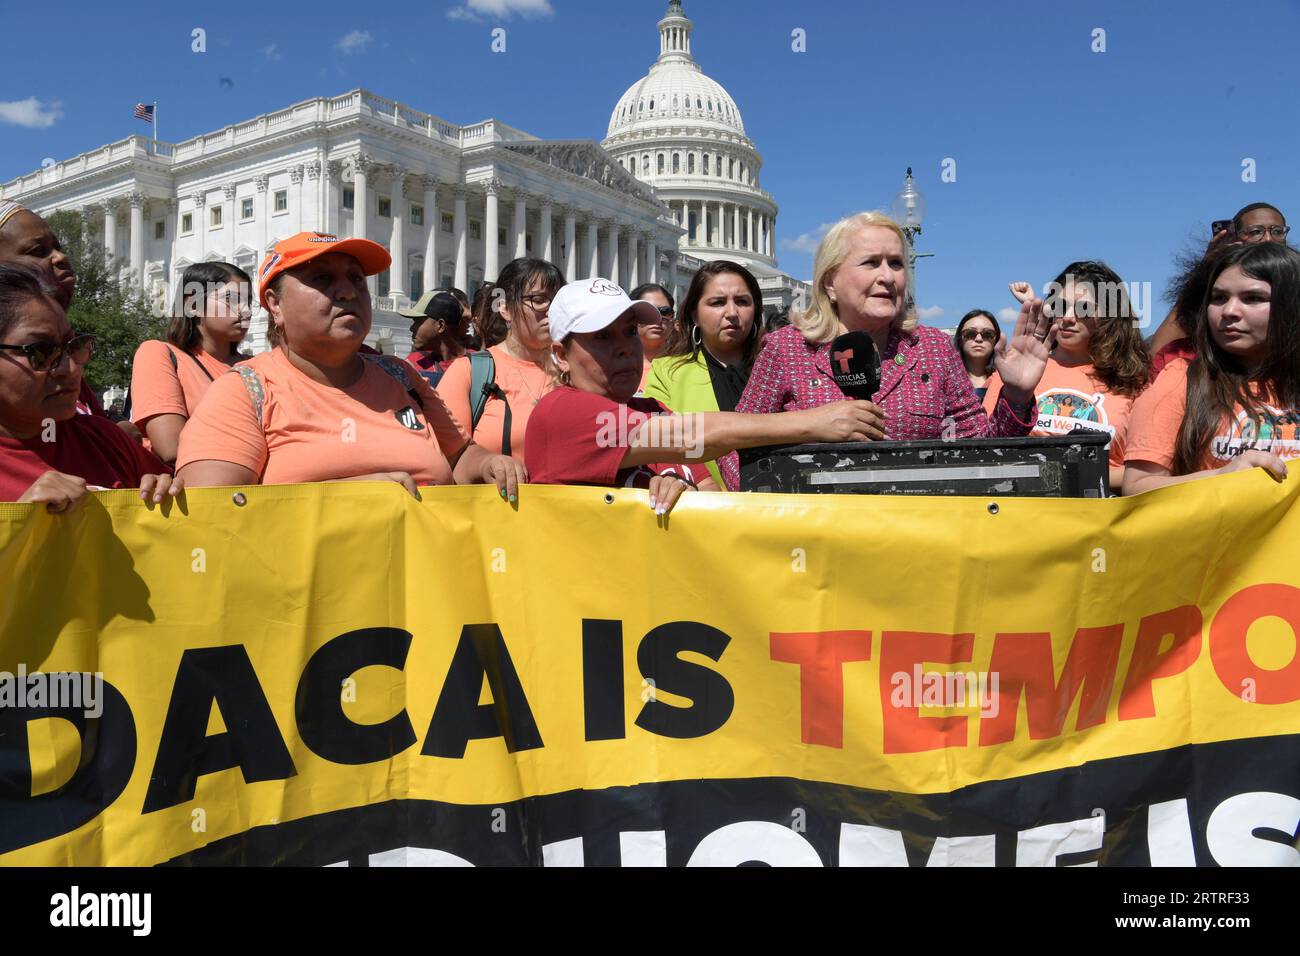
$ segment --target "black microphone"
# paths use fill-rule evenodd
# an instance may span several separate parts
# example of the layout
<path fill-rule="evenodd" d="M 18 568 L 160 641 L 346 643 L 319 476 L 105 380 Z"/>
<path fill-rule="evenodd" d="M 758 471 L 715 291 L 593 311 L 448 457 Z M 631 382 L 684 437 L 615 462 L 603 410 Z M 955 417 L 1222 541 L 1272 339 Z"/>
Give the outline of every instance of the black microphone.
<path fill-rule="evenodd" d="M 830 357 L 833 381 L 849 399 L 870 401 L 880 387 L 880 358 L 873 339 L 866 332 L 854 331 L 837 337 L 832 341 Z"/>

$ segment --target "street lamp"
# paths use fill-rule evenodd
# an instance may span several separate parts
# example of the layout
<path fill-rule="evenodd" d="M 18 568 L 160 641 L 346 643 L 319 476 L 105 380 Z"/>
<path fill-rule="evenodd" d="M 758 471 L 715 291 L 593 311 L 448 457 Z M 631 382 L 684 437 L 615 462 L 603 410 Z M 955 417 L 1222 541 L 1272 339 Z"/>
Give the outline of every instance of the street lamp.
<path fill-rule="evenodd" d="M 917 256 L 914 247 L 914 238 L 922 233 L 922 221 L 926 208 L 925 199 L 916 187 L 913 179 L 912 168 L 908 167 L 904 183 L 893 202 L 891 210 L 894 220 L 898 222 L 907 238 L 909 256 L 913 265 Z"/>

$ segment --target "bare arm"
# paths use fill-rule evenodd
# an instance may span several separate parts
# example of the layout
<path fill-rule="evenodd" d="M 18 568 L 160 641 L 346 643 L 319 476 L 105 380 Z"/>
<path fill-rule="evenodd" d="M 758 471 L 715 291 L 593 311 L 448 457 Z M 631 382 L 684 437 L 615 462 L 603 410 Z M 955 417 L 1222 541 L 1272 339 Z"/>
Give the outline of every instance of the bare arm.
<path fill-rule="evenodd" d="M 1171 342 L 1184 337 L 1186 334 L 1179 325 L 1176 310 L 1171 309 L 1167 316 L 1158 328 L 1152 337 L 1149 344 L 1149 350 L 1153 356 Z"/>
<path fill-rule="evenodd" d="M 192 488 L 242 486 L 259 484 L 258 477 L 252 470 L 237 464 L 216 460 L 200 460 L 189 463 L 179 471 L 176 477 L 184 482 L 185 487 Z"/>
<path fill-rule="evenodd" d="M 653 463 L 685 463 L 709 461 L 743 448 L 816 442 L 870 441 L 883 439 L 884 412 L 878 406 L 866 401 L 841 401 L 812 409 L 770 414 L 751 414 L 716 412 L 653 417 L 641 424 L 631 436 L 622 467 Z"/>
<path fill-rule="evenodd" d="M 1123 495 L 1128 496 L 1215 475 L 1220 475 L 1256 467 L 1263 469 L 1279 483 L 1287 478 L 1287 466 L 1281 459 L 1272 454 L 1257 450 L 1247 450 L 1229 463 L 1217 469 L 1209 469 L 1174 477 L 1167 468 L 1148 461 L 1135 461 L 1126 463 L 1123 480 Z"/>
<path fill-rule="evenodd" d="M 174 464 L 177 456 L 181 431 L 187 422 L 186 416 L 175 414 L 161 414 L 150 417 L 144 424 L 144 431 L 152 446 L 153 453 L 168 465 Z"/>

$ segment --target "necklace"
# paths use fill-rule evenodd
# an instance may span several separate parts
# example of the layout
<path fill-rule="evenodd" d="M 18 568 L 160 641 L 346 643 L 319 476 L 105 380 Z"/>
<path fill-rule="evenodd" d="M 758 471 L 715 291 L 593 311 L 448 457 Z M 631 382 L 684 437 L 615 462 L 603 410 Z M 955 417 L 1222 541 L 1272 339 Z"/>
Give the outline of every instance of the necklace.
<path fill-rule="evenodd" d="M 532 399 L 531 403 L 534 407 L 539 403 L 540 397 L 536 391 L 530 385 L 525 374 L 521 370 L 517 376 L 524 389 Z M 537 363 L 530 358 L 520 358 L 511 347 L 511 344 L 508 339 L 505 345 L 505 351 L 512 358 L 521 363 L 525 363 L 537 366 Z"/>

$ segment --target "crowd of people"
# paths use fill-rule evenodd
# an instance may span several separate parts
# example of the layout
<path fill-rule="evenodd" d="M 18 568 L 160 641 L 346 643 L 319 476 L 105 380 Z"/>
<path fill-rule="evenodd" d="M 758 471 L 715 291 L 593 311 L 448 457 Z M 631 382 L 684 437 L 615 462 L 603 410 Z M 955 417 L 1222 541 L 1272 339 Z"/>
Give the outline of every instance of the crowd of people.
<path fill-rule="evenodd" d="M 665 515 L 685 492 L 738 490 L 738 451 L 751 447 L 831 442 L 1063 435 L 1082 428 L 1108 435 L 1111 490 L 1123 495 L 1254 466 L 1284 480 L 1287 460 L 1300 454 L 1300 255 L 1286 243 L 1289 229 L 1279 209 L 1252 203 L 1215 233 L 1203 255 L 1185 263 L 1173 291 L 1173 310 L 1147 342 L 1122 279 L 1101 260 L 1072 261 L 1039 293 L 1023 278 L 1008 287 L 1021 308 L 1009 336 L 988 309 L 972 309 L 952 336 L 918 322 L 907 239 L 898 224 L 880 212 L 853 215 L 830 227 L 815 254 L 811 304 L 776 320 L 765 319 L 759 282 L 744 266 L 724 259 L 701 267 L 679 305 L 670 290 L 651 282 L 628 292 L 605 278 L 566 282 L 555 264 L 527 257 L 511 262 L 470 301 L 459 289 L 428 292 L 409 310 L 414 351 L 403 360 L 366 347 L 373 314 L 366 279 L 390 267 L 389 253 L 376 242 L 307 232 L 277 242 L 260 267 L 256 284 L 273 348 L 252 358 L 239 351 L 252 317 L 253 278 L 233 264 L 209 261 L 187 268 L 164 341 L 145 341 L 135 355 L 126 423 L 107 419 L 82 378 L 95 342 L 69 327 L 65 312 L 75 293 L 76 275 L 45 220 L 15 203 L 0 203 L 0 500 L 41 503 L 54 512 L 67 511 L 94 489 L 131 488 L 155 504 L 190 487 L 370 480 L 399 482 L 413 497 L 437 485 L 486 483 L 513 504 L 525 483 L 647 488 L 652 510 Z M 833 340 L 855 331 L 870 337 L 880 360 L 880 387 L 870 400 L 845 398 L 831 371 Z"/>

